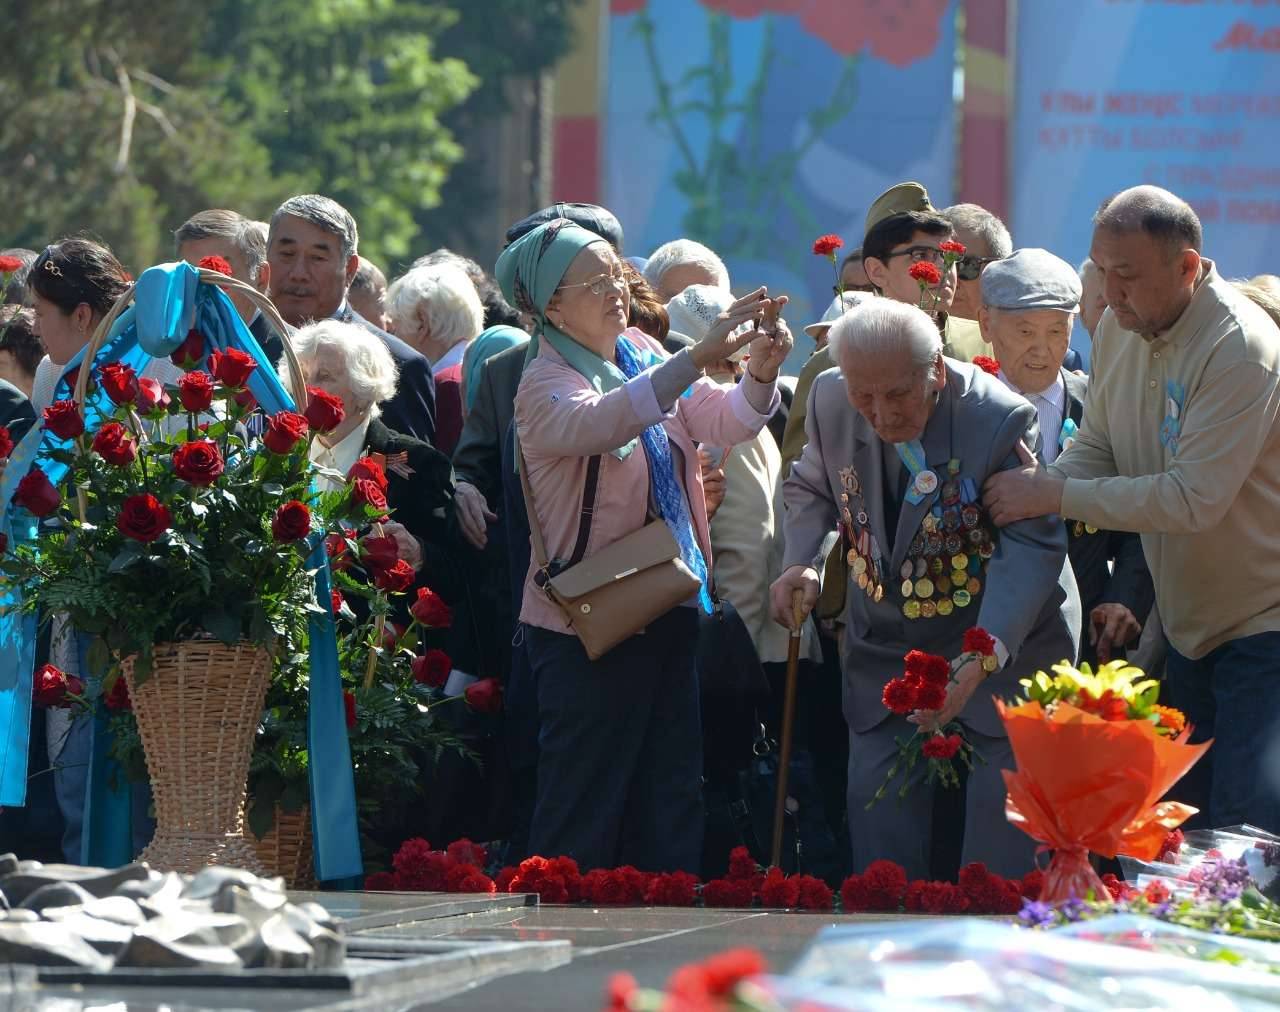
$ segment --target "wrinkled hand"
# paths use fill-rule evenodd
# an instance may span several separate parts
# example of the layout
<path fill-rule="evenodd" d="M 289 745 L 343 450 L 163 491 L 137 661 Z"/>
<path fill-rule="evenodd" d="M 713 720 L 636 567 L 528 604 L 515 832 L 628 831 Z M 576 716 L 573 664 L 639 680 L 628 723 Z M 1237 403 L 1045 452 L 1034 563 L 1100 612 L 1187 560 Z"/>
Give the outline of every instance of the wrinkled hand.
<path fill-rule="evenodd" d="M 725 477 L 723 467 L 713 467 L 711 457 L 703 450 L 699 448 L 698 453 L 703 484 L 703 493 L 708 519 L 712 519 L 722 504 L 726 494 Z"/>
<path fill-rule="evenodd" d="M 760 335 L 755 329 L 748 329 L 741 333 L 735 333 L 741 325 L 774 313 L 785 303 L 785 299 L 776 301 L 767 297 L 765 288 L 761 287 L 732 303 L 711 325 L 705 337 L 691 349 L 692 359 L 699 369 L 704 370 L 716 362 L 729 358 L 741 347 Z"/>
<path fill-rule="evenodd" d="M 961 667 L 948 687 L 945 701 L 941 710 L 931 711 L 917 710 L 907 717 L 908 721 L 919 726 L 923 731 L 931 732 L 948 724 L 960 714 L 986 676 L 980 660 L 971 660 Z"/>
<path fill-rule="evenodd" d="M 396 542 L 400 559 L 406 562 L 416 571 L 420 570 L 424 562 L 422 548 L 416 537 L 411 534 L 402 524 L 392 521 L 388 521 L 383 524 L 384 535 L 392 537 Z"/>
<path fill-rule="evenodd" d="M 1063 481 L 1051 475 L 1042 467 L 1033 453 L 1019 440 L 1015 448 L 1023 467 L 999 471 L 988 477 L 983 488 L 983 502 L 993 522 L 1002 527 L 1019 520 L 1060 513 Z"/>
<path fill-rule="evenodd" d="M 1097 606 L 1090 612 L 1090 642 L 1095 646 L 1099 663 L 1106 664 L 1112 659 L 1112 650 L 1125 647 L 1142 633 L 1142 625 L 1130 609 L 1120 603 L 1105 603 Z"/>
<path fill-rule="evenodd" d="M 456 483 L 455 496 L 459 525 L 465 538 L 477 549 L 484 549 L 487 543 L 487 524 L 497 520 L 497 515 L 491 512 L 484 496 L 475 485 L 459 479 Z"/>
<path fill-rule="evenodd" d="M 788 630 L 795 630 L 793 605 L 792 600 L 794 591 L 798 589 L 803 593 L 802 616 L 806 618 L 818 601 L 820 582 L 818 572 L 811 567 L 801 566 L 791 566 L 770 586 L 770 614 L 774 621 Z"/>

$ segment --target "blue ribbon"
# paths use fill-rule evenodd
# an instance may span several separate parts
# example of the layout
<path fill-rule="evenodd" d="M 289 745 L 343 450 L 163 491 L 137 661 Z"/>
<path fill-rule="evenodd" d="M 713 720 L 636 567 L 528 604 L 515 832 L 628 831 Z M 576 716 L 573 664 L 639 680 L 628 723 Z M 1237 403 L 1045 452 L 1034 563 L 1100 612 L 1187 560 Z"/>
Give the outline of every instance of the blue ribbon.
<path fill-rule="evenodd" d="M 921 440 L 914 440 L 908 443 L 895 443 L 894 448 L 903 464 L 909 471 L 912 479 L 908 484 L 905 497 L 910 504 L 917 505 L 926 498 L 926 493 L 917 489 L 915 481 L 916 476 L 926 469 L 925 456 Z"/>
<path fill-rule="evenodd" d="M 250 354 L 258 364 L 246 385 L 266 413 L 295 409 L 294 402 L 228 297 L 217 286 L 199 283 L 199 271 L 184 262 L 151 267 L 137 280 L 134 306 L 121 315 L 91 366 L 120 361 L 140 372 L 151 358 L 171 355 L 194 326 L 203 333 L 209 351 L 236 348 Z M 309 776 L 317 877 L 324 882 L 362 875 L 353 773 L 332 618 L 326 609 L 310 618 L 309 739 Z M 31 710 L 31 688 L 36 626 L 32 616 L 0 615 L 0 805 L 22 805 L 25 801 Z M 0 529 L 14 545 L 33 541 L 36 533 L 35 518 L 12 503 L 13 490 L 37 460 L 55 486 L 65 478 L 67 467 L 50 458 L 49 452 L 71 446 L 36 424 L 15 450 L 0 482 Z M 128 801 L 127 791 L 111 798 L 102 733 L 96 735 L 84 824 L 87 832 L 86 855 L 116 855 L 116 845 L 104 837 L 118 837 L 123 823 L 115 807 Z M 316 537 L 309 563 L 316 571 L 316 599 L 326 604 L 330 598 L 328 561 L 321 538 Z M 114 408 L 99 387 L 86 397 L 84 416 L 90 431 Z M 54 394 L 56 400 L 70 396 L 70 385 L 65 374 Z M 20 605 L 12 588 L 3 589 L 0 605 Z M 83 350 L 66 369 L 81 365 Z"/>
<path fill-rule="evenodd" d="M 1064 420 L 1061 428 L 1059 438 L 1059 448 L 1064 450 L 1068 447 L 1069 441 L 1074 440 L 1078 432 L 1078 427 L 1075 421 L 1071 417 Z"/>

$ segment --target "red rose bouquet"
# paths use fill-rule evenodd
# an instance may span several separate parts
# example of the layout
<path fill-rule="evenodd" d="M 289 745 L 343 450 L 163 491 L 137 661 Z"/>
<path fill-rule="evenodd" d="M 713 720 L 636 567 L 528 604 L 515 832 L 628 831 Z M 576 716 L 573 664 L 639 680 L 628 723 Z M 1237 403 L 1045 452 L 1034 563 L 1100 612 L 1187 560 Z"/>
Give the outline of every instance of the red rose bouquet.
<path fill-rule="evenodd" d="M 939 711 L 945 706 L 948 688 L 957 672 L 969 661 L 981 660 L 985 669 L 992 672 L 996 666 L 994 639 L 982 629 L 975 627 L 965 633 L 962 652 L 953 663 L 943 657 L 912 650 L 905 656 L 904 674 L 887 682 L 881 699 L 888 711 L 902 716 Z M 922 761 L 925 765 L 924 783 L 953 788 L 959 785 L 958 761 L 972 770 L 975 760 L 981 760 L 967 739 L 959 722 L 951 721 L 930 731 L 920 730 L 908 738 L 897 740 L 898 754 L 883 783 L 866 807 L 871 808 L 886 795 L 893 782 L 901 775 L 903 779 L 897 795 L 903 798 L 917 781 L 912 774 Z"/>

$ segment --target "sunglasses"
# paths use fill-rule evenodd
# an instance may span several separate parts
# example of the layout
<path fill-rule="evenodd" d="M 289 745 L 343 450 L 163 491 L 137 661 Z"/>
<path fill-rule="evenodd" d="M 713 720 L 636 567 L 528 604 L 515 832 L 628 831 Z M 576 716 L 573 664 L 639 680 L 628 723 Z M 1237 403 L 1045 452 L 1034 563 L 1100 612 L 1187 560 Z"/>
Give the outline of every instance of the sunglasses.
<path fill-rule="evenodd" d="M 978 279 L 986 265 L 1001 259 L 1001 257 L 980 257 L 967 255 L 956 261 L 957 275 L 960 280 L 971 281 Z"/>

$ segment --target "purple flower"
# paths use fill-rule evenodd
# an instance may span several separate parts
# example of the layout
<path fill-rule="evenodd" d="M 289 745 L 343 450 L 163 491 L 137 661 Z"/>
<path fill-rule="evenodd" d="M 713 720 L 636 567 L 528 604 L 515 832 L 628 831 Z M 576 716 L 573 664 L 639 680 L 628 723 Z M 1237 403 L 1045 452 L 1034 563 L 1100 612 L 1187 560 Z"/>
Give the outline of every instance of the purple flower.
<path fill-rule="evenodd" d="M 1051 927 L 1057 922 L 1057 915 L 1052 905 L 1041 901 L 1024 900 L 1023 906 L 1018 916 L 1025 926 L 1038 928 Z"/>
<path fill-rule="evenodd" d="M 1221 902 L 1230 902 L 1239 898 L 1245 889 L 1253 884 L 1245 859 L 1231 860 L 1223 858 L 1204 864 L 1204 874 L 1200 877 L 1196 890 L 1196 900 L 1215 900 Z"/>
<path fill-rule="evenodd" d="M 1069 922 L 1075 922 L 1080 920 L 1088 910 L 1087 904 L 1074 896 L 1059 905 L 1058 910 L 1061 915 Z"/>

